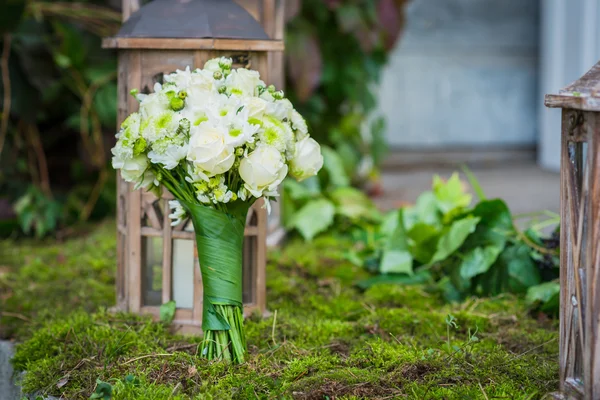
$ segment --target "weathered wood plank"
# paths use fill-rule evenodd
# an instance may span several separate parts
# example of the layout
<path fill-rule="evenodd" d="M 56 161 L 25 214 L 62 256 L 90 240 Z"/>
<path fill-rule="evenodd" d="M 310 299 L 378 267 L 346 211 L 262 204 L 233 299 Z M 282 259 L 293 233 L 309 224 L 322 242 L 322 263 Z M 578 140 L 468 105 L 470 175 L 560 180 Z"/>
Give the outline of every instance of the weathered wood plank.
<path fill-rule="evenodd" d="M 280 40 L 253 40 L 231 39 L 206 39 L 186 38 L 182 39 L 168 38 L 113 38 L 106 38 L 102 40 L 102 48 L 131 49 L 145 49 L 168 50 L 172 49 L 187 50 L 218 50 L 273 51 L 284 51 L 284 43 Z"/>

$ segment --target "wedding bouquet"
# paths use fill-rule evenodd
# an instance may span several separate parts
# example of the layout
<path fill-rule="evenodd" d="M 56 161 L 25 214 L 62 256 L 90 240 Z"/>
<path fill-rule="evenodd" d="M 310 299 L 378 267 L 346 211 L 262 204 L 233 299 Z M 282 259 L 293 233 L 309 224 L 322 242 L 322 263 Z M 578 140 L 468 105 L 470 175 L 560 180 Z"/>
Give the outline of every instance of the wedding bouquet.
<path fill-rule="evenodd" d="M 136 183 L 135 187 L 153 191 L 159 196 L 164 186 L 176 199 L 171 202 L 173 226 L 190 217 L 194 227 L 204 287 L 202 355 L 210 359 L 218 358 L 243 363 L 246 349 L 243 325 L 242 294 L 242 253 L 246 215 L 251 205 L 259 198 L 264 198 L 266 207 L 270 211 L 270 200 L 278 196 L 277 188 L 288 173 L 299 181 L 315 175 L 324 163 L 319 144 L 309 136 L 306 123 L 283 93 L 261 81 L 258 71 L 232 68 L 232 59 L 216 58 L 207 62 L 202 69 L 178 71 L 164 77 L 164 84 L 155 84 L 153 94 L 132 93 L 140 102 L 139 112 L 131 114 L 123 123 L 117 135 L 117 143 L 113 150 L 113 167 L 120 170 L 123 180 Z"/>

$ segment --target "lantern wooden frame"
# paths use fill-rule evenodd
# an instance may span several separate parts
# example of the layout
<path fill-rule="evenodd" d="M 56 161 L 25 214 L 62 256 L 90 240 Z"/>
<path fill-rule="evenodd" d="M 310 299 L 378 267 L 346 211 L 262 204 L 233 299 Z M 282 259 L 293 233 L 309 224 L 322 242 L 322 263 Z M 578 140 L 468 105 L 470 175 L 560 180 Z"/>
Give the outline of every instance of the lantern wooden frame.
<path fill-rule="evenodd" d="M 560 91 L 558 95 L 545 95 L 545 105 L 549 107 L 562 108 L 561 157 L 561 182 L 560 309 L 560 355 L 559 359 L 561 395 L 571 399 L 600 399 L 600 334 L 599 330 L 600 308 L 600 200 L 600 62 L 580 79 Z"/>
<path fill-rule="evenodd" d="M 133 190 L 133 186 L 118 178 L 117 216 L 118 235 L 117 250 L 117 308 L 138 313 L 148 313 L 158 317 L 160 304 L 173 300 L 174 247 L 177 240 L 195 240 L 189 219 L 174 227 L 170 225 L 168 202 L 173 197 L 166 191 L 160 200 L 150 193 Z M 155 82 L 162 79 L 162 75 L 189 66 L 201 68 L 208 59 L 224 56 L 233 58 L 233 68 L 244 67 L 258 70 L 264 82 L 271 82 L 271 76 L 278 76 L 282 72 L 270 68 L 269 64 L 283 49 L 283 41 L 270 39 L 263 31 L 264 37 L 245 38 L 213 37 L 167 37 L 158 31 L 156 35 L 141 37 L 119 35 L 103 40 L 103 47 L 119 49 L 118 60 L 118 124 L 138 108 L 138 102 L 129 94 L 132 89 L 138 89 L 143 92 L 151 89 Z M 250 208 L 245 232 L 243 281 L 245 314 L 266 311 L 266 285 L 265 276 L 266 260 L 267 216 L 261 200 Z M 193 301 L 190 308 L 177 307 L 173 323 L 182 333 L 197 333 L 201 331 L 202 311 L 202 280 L 194 243 L 192 283 L 193 291 Z M 162 242 L 160 292 L 149 304 L 145 288 L 149 266 L 144 264 L 146 247 L 153 237 Z M 124 11 L 133 12 L 130 2 L 124 2 Z M 252 24 L 245 16 L 240 15 L 242 23 Z M 137 12 L 144 13 L 144 7 Z M 140 15 L 133 13 L 132 18 Z"/>

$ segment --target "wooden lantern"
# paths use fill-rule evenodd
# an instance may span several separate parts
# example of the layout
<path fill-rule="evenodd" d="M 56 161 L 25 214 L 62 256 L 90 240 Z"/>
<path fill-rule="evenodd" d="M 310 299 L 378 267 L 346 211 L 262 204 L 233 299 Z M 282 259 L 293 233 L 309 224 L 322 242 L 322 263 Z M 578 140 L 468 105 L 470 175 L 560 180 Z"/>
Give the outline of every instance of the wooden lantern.
<path fill-rule="evenodd" d="M 272 75 L 269 65 L 274 53 L 283 51 L 283 41 L 270 39 L 259 22 L 242 7 L 230 0 L 154 0 L 136 11 L 132 10 L 130 2 L 124 2 L 124 14 L 132 12 L 117 35 L 103 40 L 103 47 L 118 49 L 118 124 L 138 108 L 138 103 L 129 93 L 133 88 L 147 93 L 164 75 L 178 69 L 203 67 L 204 63 L 211 58 L 224 56 L 233 58 L 233 68 L 244 67 L 258 70 L 264 82 L 269 82 Z M 202 308 L 202 280 L 195 248 L 193 227 L 190 219 L 172 228 L 170 224 L 168 202 L 173 197 L 166 191 L 160 200 L 150 193 L 133 190 L 133 186 L 119 179 L 117 212 L 118 230 L 118 245 L 117 304 L 119 308 L 133 312 L 149 313 L 158 316 L 160 304 L 174 300 L 177 306 L 174 323 L 183 332 L 201 332 Z M 267 216 L 260 200 L 249 211 L 245 235 L 243 269 L 243 300 L 246 313 L 265 310 L 265 260 L 267 229 Z"/>
<path fill-rule="evenodd" d="M 600 123 L 600 62 L 580 79 L 560 91 L 558 95 L 546 95 L 545 106 L 562 108 L 561 158 L 561 204 L 560 285 L 560 387 L 564 397 L 578 399 L 600 399 L 600 333 L 599 329 L 600 309 Z"/>

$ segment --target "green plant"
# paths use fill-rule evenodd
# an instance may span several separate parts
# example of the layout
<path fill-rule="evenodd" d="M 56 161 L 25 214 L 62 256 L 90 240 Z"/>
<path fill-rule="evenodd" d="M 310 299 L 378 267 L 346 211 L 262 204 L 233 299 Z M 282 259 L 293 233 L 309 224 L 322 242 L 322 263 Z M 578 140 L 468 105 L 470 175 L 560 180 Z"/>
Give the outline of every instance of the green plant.
<path fill-rule="evenodd" d="M 111 183 L 106 167 L 109 143 L 115 131 L 116 111 L 116 58 L 114 53 L 100 48 L 100 38 L 114 33 L 120 24 L 120 13 L 90 1 L 70 2 L 52 2 L 11 0 L 0 19 L 2 56 L 0 65 L 2 73 L 2 120 L 0 126 L 0 163 L 3 173 L 0 177 L 0 189 L 13 203 L 34 190 L 42 193 L 48 199 L 66 203 L 61 214 L 52 224 L 42 221 L 35 223 L 49 231 L 76 220 L 83 221 L 99 213 L 104 214 L 113 207 L 102 199 Z"/>
<path fill-rule="evenodd" d="M 381 214 L 364 192 L 349 186 L 349 178 L 342 166 L 341 156 L 330 148 L 323 146 L 324 167 L 317 177 L 310 178 L 300 183 L 290 179 L 284 180 L 283 187 L 282 214 L 284 227 L 289 231 L 296 231 L 306 240 L 312 240 L 316 235 L 332 230 L 343 232 L 354 226 L 366 227 L 378 223 L 381 219 Z"/>
<path fill-rule="evenodd" d="M 374 114 L 377 103 L 375 89 L 380 78 L 381 71 L 401 31 L 405 0 L 337 0 L 333 1 L 313 0 L 302 0 L 298 13 L 286 27 L 286 53 L 288 69 L 287 80 L 288 95 L 309 124 L 312 135 L 321 143 L 329 146 L 341 155 L 342 165 L 354 184 L 359 184 L 376 175 L 378 166 L 385 152 L 385 141 L 383 136 L 384 119 Z"/>
<path fill-rule="evenodd" d="M 353 235 L 358 244 L 347 253 L 347 258 L 381 275 L 358 283 L 362 288 L 384 281 L 408 284 L 431 282 L 441 292 L 448 301 L 462 301 L 471 296 L 492 296 L 507 292 L 528 294 L 529 303 L 543 302 L 545 311 L 554 310 L 553 296 L 556 292 L 554 285 L 537 286 L 558 279 L 558 245 L 556 239 L 540 237 L 539 228 L 558 223 L 558 216 L 553 216 L 523 232 L 515 227 L 512 216 L 506 204 L 500 199 L 486 199 L 477 182 L 473 183 L 482 198 L 474 207 L 470 207 L 471 195 L 466 193 L 457 173 L 447 181 L 434 177 L 432 190 L 421 194 L 414 206 L 404 207 L 386 214 L 380 226 L 367 230 L 355 227 Z"/>

